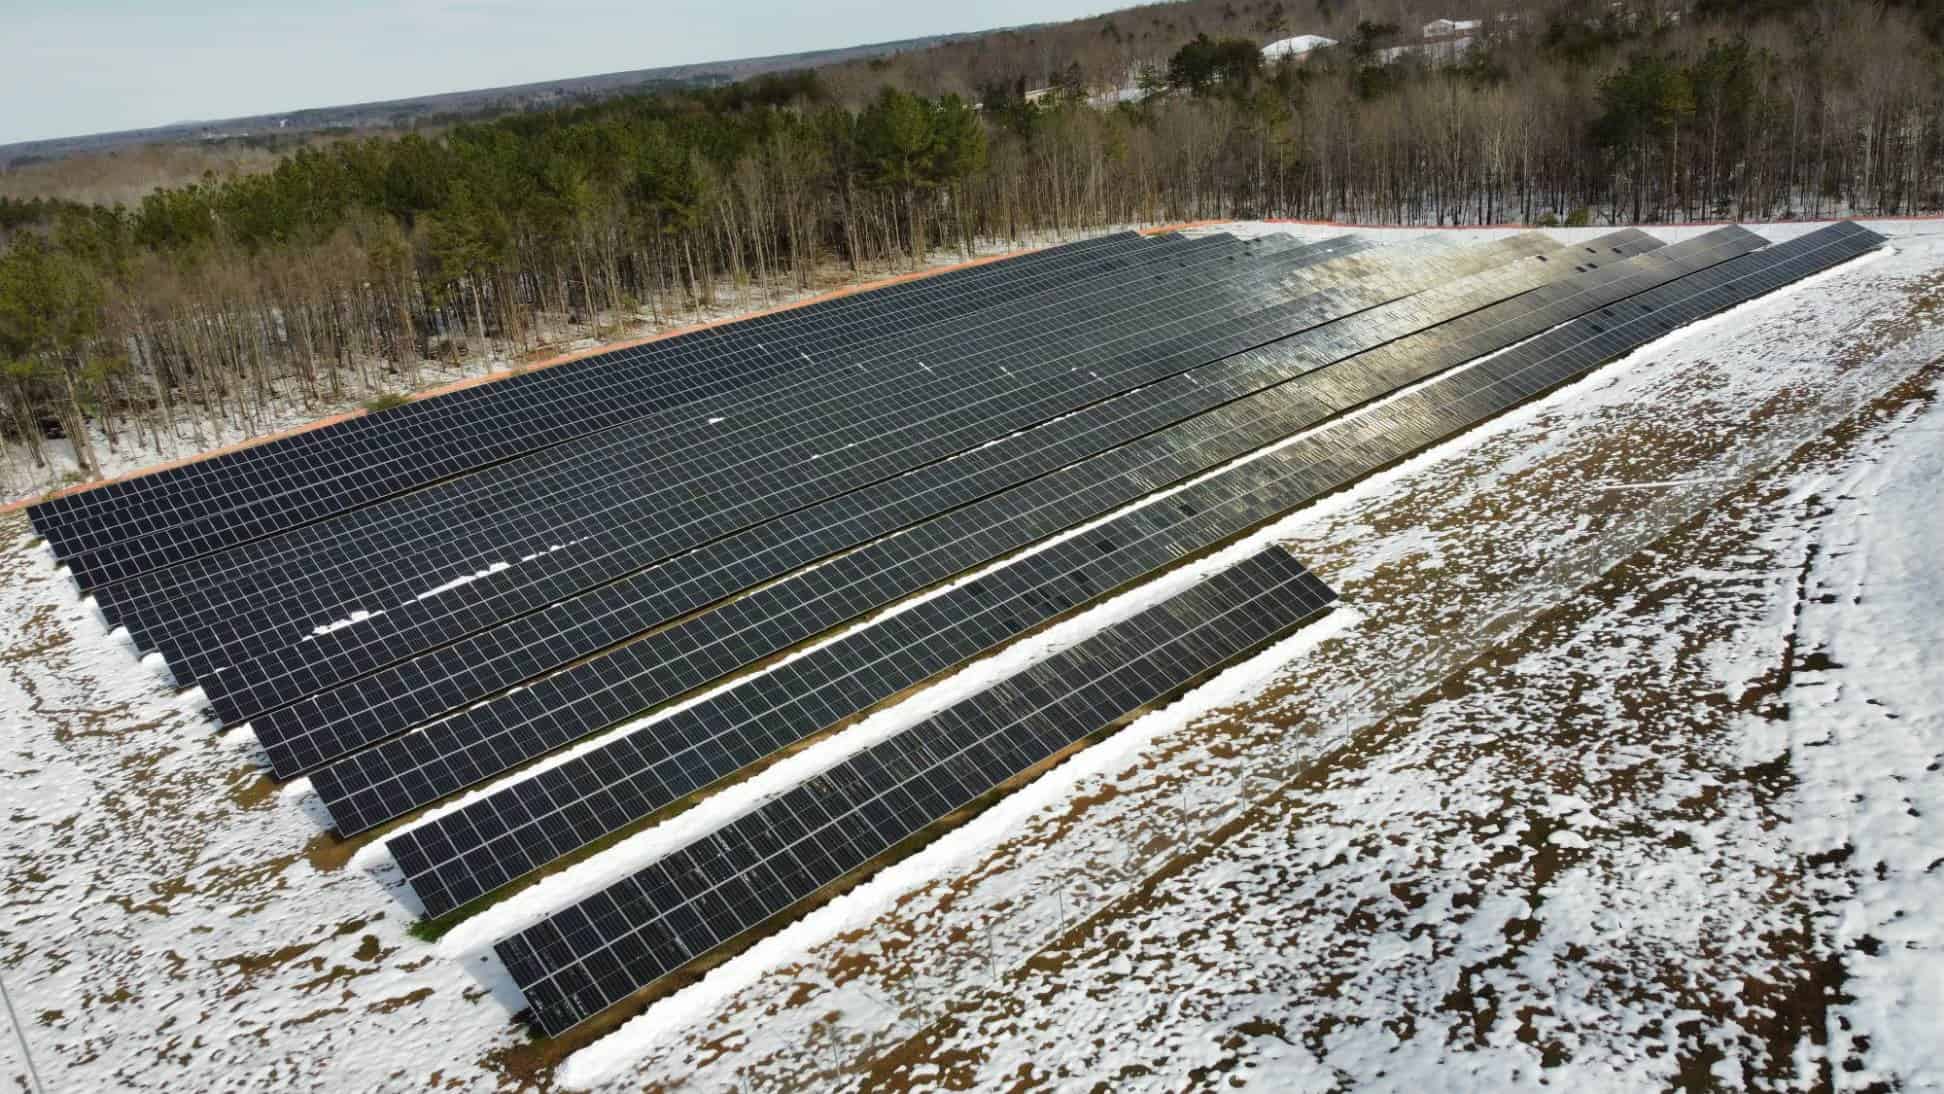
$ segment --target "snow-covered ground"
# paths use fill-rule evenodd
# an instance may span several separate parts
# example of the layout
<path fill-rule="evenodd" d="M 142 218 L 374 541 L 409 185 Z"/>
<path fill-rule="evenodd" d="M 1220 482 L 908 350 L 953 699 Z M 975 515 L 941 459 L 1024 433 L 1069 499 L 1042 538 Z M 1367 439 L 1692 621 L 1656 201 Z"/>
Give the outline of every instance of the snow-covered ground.
<path fill-rule="evenodd" d="M 1896 249 L 1689 331 L 1269 529 L 1344 594 L 1342 610 L 1067 763 L 956 831 L 622 1024 L 550 1045 L 528 1042 L 490 965 L 408 936 L 403 912 L 226 738 L 220 738 L 111 639 L 18 524 L 0 559 L 0 795 L 6 809 L 0 970 L 46 1089 L 490 1089 L 559 1080 L 574 1086 L 800 1089 L 863 1084 L 1173 1088 L 1226 1081 L 1273 1090 L 1337 1086 L 1798 1087 L 1944 1084 L 1936 1038 L 1944 973 L 1935 909 L 1944 895 L 1944 689 L 1928 651 L 1944 645 L 1943 523 L 1936 515 L 1944 410 L 1935 405 L 1944 260 L 1938 224 L 1886 224 Z M 0 1076 L 28 1088 L 12 1029 L 0 1031 Z M 1246 226 L 1321 237 L 1322 227 Z M 531 890 L 557 904 L 573 887 Z"/>

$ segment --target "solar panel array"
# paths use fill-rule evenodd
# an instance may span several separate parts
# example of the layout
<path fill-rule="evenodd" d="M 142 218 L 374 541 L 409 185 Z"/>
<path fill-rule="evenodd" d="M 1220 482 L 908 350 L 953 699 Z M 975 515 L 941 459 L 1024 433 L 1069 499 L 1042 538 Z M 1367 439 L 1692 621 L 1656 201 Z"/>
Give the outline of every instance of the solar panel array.
<path fill-rule="evenodd" d="M 393 838 L 388 845 L 431 914 L 441 915 L 540 865 L 592 843 L 767 755 L 1047 621 L 1080 602 L 1215 545 L 1279 511 L 1178 501 L 1109 523 L 830 643 L 744 683 Z M 1234 404 L 1186 429 L 1155 435 L 1108 458 L 1068 467 L 1033 484 L 1029 505 L 998 495 L 960 512 L 924 537 L 896 537 L 833 563 L 821 572 L 850 570 L 861 585 L 904 575 L 907 581 L 882 595 L 909 592 L 1231 459 L 1428 374 L 1503 347 L 1555 324 L 1562 314 L 1581 314 L 1748 250 L 1753 237 L 1739 229 L 1725 229 L 1634 262 L 1618 263 L 1547 287 L 1540 300 L 1520 299 L 1474 311 L 1425 338 L 1407 339 Z M 558 746 L 572 735 L 627 716 L 650 680 L 669 670 L 652 659 L 683 644 L 659 641 L 620 668 L 583 666 L 511 697 L 526 708 L 548 712 L 539 748 Z M 426 743 L 407 738 L 351 762 L 365 772 L 384 762 L 403 765 L 379 795 L 344 795 L 334 776 L 317 781 L 341 827 L 372 823 L 373 800 L 403 791 L 414 758 L 453 757 L 465 749 L 436 727 Z M 475 724 L 504 725 L 490 703 L 465 716 Z M 418 775 L 439 792 L 456 790 L 435 767 Z M 497 758 L 509 747 L 490 735 L 482 743 Z M 737 603 L 750 604 L 776 592 L 774 587 Z"/>
<path fill-rule="evenodd" d="M 1314 617 L 1336 597 L 1283 550 L 1271 548 L 853 756 L 651 866 L 500 943 L 496 949 L 546 1032 L 560 1033 L 658 978 L 797 904 L 944 817 L 1131 712 L 1157 701 Z"/>
<path fill-rule="evenodd" d="M 280 771 L 295 772 L 617 641 L 806 563 L 1048 472 L 1112 446 L 1368 345 L 1540 283 L 1545 267 L 1528 264 L 1420 295 L 1437 299 L 1418 308 L 1382 306 L 1279 344 L 1276 354 L 1246 353 L 1138 389 L 1047 424 L 794 514 L 790 520 L 759 525 L 580 597 L 556 602 L 542 610 L 253 720 Z M 266 680 L 258 696 L 282 684 L 281 675 L 253 668 L 241 677 Z M 282 661 L 287 665 L 310 651 L 307 645 Z"/>
<path fill-rule="evenodd" d="M 1034 479 L 912 533 L 793 576 L 688 623 L 482 706 L 414 735 L 355 756 L 317 773 L 313 781 L 342 831 L 354 832 L 441 796 L 776 651 L 1013 546 L 1002 520 L 1013 507 L 1043 514 L 1050 496 L 1070 492 L 1060 475 Z M 431 702 L 456 701 L 491 682 L 496 665 L 560 664 L 602 638 L 600 627 L 622 616 L 638 598 L 654 596 L 655 572 L 602 598 L 616 613 L 586 616 L 584 604 L 552 612 L 553 624 L 531 628 L 531 642 L 521 646 L 505 629 L 371 678 L 369 682 L 262 720 L 274 752 L 289 746 L 294 766 L 368 743 L 377 735 L 404 724 Z M 1306 343 L 1249 363 L 1260 370 L 1282 370 L 1282 377 L 1257 375 L 1215 399 L 1219 402 L 1341 355 L 1326 344 Z M 1369 327 L 1395 335 L 1426 322 L 1416 314 L 1370 318 Z M 907 548 L 936 540 L 948 543 L 950 551 L 895 565 Z M 1097 504 L 1100 487 L 1073 486 L 1071 504 Z M 1155 483 L 1134 479 L 1116 486 L 1137 496 Z M 1506 294 L 1496 287 L 1461 307 L 1473 307 Z M 755 575 L 733 562 L 731 571 L 741 583 Z M 1161 425 L 1182 409 L 1162 404 Z"/>
<path fill-rule="evenodd" d="M 1533 233 L 1465 248 L 1431 240 L 1384 248 L 1351 236 L 1311 243 L 1113 236 L 618 351 L 35 507 L 33 521 L 111 617 L 205 691 L 225 724 L 250 721 L 277 776 L 308 772 L 340 835 L 365 831 L 512 770 L 528 772 L 386 839 L 429 915 L 453 914 L 520 877 L 596 847 L 727 778 L 1115 591 L 1132 586 L 1674 329 L 1877 247 L 1882 237 L 1845 223 L 1776 246 L 1731 227 L 1667 247 L 1632 229 L 1568 247 Z M 1283 552 L 1269 551 L 809 781 L 654 868 L 508 941 L 502 951 L 547 1030 L 560 1030 L 795 903 L 972 798 L 1313 614 L 1332 595 Z M 549 754 L 622 724 L 628 727 L 566 757 Z"/>
<path fill-rule="evenodd" d="M 424 599 L 408 598 L 402 609 L 389 609 L 382 618 L 334 634 L 297 638 L 273 655 L 281 661 L 313 661 L 339 650 L 344 651 L 333 668 L 336 676 L 316 682 L 318 687 L 366 672 L 371 668 L 415 650 L 418 644 L 432 644 L 450 638 L 451 630 L 433 633 L 417 627 L 374 652 L 370 645 L 414 619 L 442 608 L 476 608 L 466 597 L 474 594 L 474 586 L 501 588 L 515 575 L 497 575 L 462 589 Z M 211 695 L 219 712 L 230 722 L 246 715 L 243 710 L 226 705 L 231 692 L 253 687 L 257 675 L 248 670 L 227 672 L 212 678 L 178 668 L 179 677 L 199 680 Z M 541 575 L 526 585 L 525 593 L 541 601 L 575 591 Z M 282 597 L 253 579 L 239 587 L 238 595 L 251 603 L 280 604 Z M 706 534 L 711 528 L 720 528 L 720 516 L 706 512 L 682 531 L 684 535 Z M 982 442 L 995 427 L 987 415 L 979 431 L 961 435 L 958 444 Z M 356 570 L 380 569 L 369 557 L 352 554 L 344 563 Z M 451 622 L 451 628 L 475 627 L 481 621 L 478 610 L 468 610 L 464 616 Z M 244 608 L 234 604 L 223 606 L 215 618 L 232 619 Z M 633 530 L 637 522 L 607 521 L 609 529 Z M 538 563 L 551 561 L 552 551 L 541 551 L 525 561 Z M 260 705 L 269 706 L 293 696 L 272 694 Z M 199 638 L 207 627 L 197 627 L 183 633 L 187 639 Z M 662 553 L 686 546 L 685 542 L 668 546 L 664 543 Z M 443 529 L 450 523 L 436 520 L 428 526 Z M 321 580 L 327 573 L 321 568 L 315 568 Z M 299 682 L 300 695 L 309 680 Z M 272 687 L 282 684 L 272 677 Z M 308 564 L 298 570 L 312 570 Z"/>

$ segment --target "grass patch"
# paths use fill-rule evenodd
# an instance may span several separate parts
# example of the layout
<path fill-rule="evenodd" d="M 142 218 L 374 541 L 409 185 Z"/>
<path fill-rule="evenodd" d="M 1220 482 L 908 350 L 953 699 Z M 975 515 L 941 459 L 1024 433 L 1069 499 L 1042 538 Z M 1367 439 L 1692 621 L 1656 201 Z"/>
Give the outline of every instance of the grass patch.
<path fill-rule="evenodd" d="M 405 405 L 413 400 L 408 395 L 392 392 L 385 392 L 361 404 L 368 413 L 378 413 Z"/>

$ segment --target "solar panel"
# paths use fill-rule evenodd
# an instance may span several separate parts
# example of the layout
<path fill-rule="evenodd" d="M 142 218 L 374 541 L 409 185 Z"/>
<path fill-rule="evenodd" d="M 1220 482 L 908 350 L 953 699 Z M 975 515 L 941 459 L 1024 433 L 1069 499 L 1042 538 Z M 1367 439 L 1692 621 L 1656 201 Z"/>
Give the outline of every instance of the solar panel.
<path fill-rule="evenodd" d="M 827 334 L 896 309 L 921 314 L 976 286 L 999 292 L 1008 281 L 1074 262 L 1157 250 L 1147 243 L 1124 237 L 930 279 L 663 340 L 428 401 L 49 503 L 36 514 L 36 523 L 90 585 L 98 578 L 92 554 L 114 557 L 129 540 L 168 541 L 168 529 L 201 521 L 235 524 L 238 512 L 286 513 L 292 521 L 315 519 L 314 507 L 331 512 L 384 495 L 379 491 L 423 482 L 575 436 L 653 409 L 647 396 L 682 401 L 797 369 L 802 359 L 779 351 L 784 340 L 814 333 Z M 330 490 L 286 495 L 265 489 L 281 482 L 317 482 L 320 469 L 370 461 L 386 453 L 423 455 L 424 465 L 394 466 L 387 478 L 350 477 Z M 677 381 L 651 391 L 640 386 L 642 376 Z M 437 454 L 419 451 L 434 442 Z"/>
<path fill-rule="evenodd" d="M 187 607 L 217 605 L 227 596 L 252 605 L 264 603 L 265 584 L 272 578 L 290 590 L 270 598 L 280 612 L 302 611 L 294 592 L 305 588 L 329 597 L 368 592 L 375 561 L 396 558 L 391 585 L 415 592 L 444 581 L 455 566 L 472 567 L 469 556 L 515 548 L 514 533 L 494 530 L 510 521 L 524 521 L 527 535 L 539 535 L 537 512 L 574 512 L 596 489 L 615 482 L 673 488 L 749 434 L 784 443 L 774 420 L 796 414 L 805 401 L 814 399 L 834 428 L 856 423 L 858 405 L 876 388 L 890 388 L 879 374 L 910 372 L 912 357 L 943 370 L 1003 336 L 1016 342 L 1015 354 L 1029 354 L 1066 335 L 1064 315 L 1084 322 L 1103 309 L 1138 309 L 1146 297 L 1182 296 L 1208 277 L 1242 277 L 1231 246 L 1189 259 L 1174 281 L 1131 295 L 1118 279 L 1101 280 L 1087 293 L 1056 294 L 1035 304 L 1032 324 L 1015 312 L 978 313 L 982 341 L 969 341 L 962 327 L 927 328 L 908 339 L 873 343 L 813 385 L 757 395 L 708 415 L 687 411 L 673 422 L 629 424 L 433 489 L 99 591 L 98 601 L 111 622 L 126 623 L 138 643 L 171 623 L 193 637 L 208 628 Z M 228 636 L 244 625 L 232 612 L 216 609 L 213 624 Z M 1280 265 L 1305 261 L 1307 250 L 1272 260 Z M 204 666 L 187 663 L 177 666 L 193 676 Z"/>
<path fill-rule="evenodd" d="M 1377 307 L 1327 328 L 1307 332 L 1271 359 L 1247 356 L 1165 380 L 966 454 L 802 512 L 797 519 L 758 526 L 635 576 L 367 677 L 346 688 L 254 719 L 278 775 L 288 775 L 642 631 L 793 568 L 1021 482 L 1314 368 L 1542 283 L 1554 268 L 1534 262 L 1448 284 L 1405 302 Z M 233 697 L 214 693 L 220 704 L 235 709 Z M 354 727 L 349 737 L 333 724 Z"/>
<path fill-rule="evenodd" d="M 495 949 L 525 994 L 537 1023 L 550 1034 L 562 1032 L 702 954 L 750 930 L 1105 726 L 1180 689 L 1320 613 L 1335 595 L 1283 551 L 1272 548 L 850 758 L 624 880 L 501 942 Z"/>
<path fill-rule="evenodd" d="M 588 587 L 554 580 L 553 575 L 600 554 L 609 579 L 757 523 L 813 505 L 834 494 L 850 491 L 946 456 L 963 453 L 1005 433 L 1157 380 L 1371 302 L 1370 290 L 1332 291 L 1326 296 L 1306 296 L 1215 333 L 1201 326 L 1161 340 L 1135 340 L 1085 370 L 1053 368 L 1053 377 L 1036 403 L 992 413 L 956 405 L 941 393 L 930 430 L 911 422 L 856 442 L 825 441 L 845 448 L 826 460 L 804 461 L 795 472 L 815 476 L 804 480 L 780 476 L 765 492 L 739 502 L 729 490 L 672 489 L 644 498 L 625 491 L 620 507 L 601 510 L 581 540 L 564 552 L 536 551 L 515 568 L 427 601 L 401 596 L 403 612 L 388 604 L 386 617 L 291 648 L 281 664 L 319 665 L 349 649 L 334 677 L 343 679 L 454 636 L 450 627 L 439 633 L 418 626 L 429 614 L 466 612 L 462 621 L 471 630 L 494 621 L 471 609 L 491 597 L 502 601 L 485 609 L 513 614 L 532 606 L 512 598 L 539 595 L 550 601 Z M 1456 276 L 1491 260 L 1483 254 L 1438 261 L 1412 277 Z M 249 650 L 225 648 L 224 652 L 187 656 L 189 668 Z M 276 701 L 273 692 L 250 697 L 258 704 Z M 210 694 L 236 689 L 226 681 L 218 681 Z M 255 676 L 240 671 L 235 679 L 247 685 Z M 371 568 L 371 559 L 359 555 L 358 567 Z M 562 544 L 577 537 L 560 533 Z"/>
<path fill-rule="evenodd" d="M 999 643 L 1016 638 L 1077 604 L 1211 547 L 1275 517 L 1307 496 L 1226 494 L 1221 486 L 1203 484 L 1171 499 L 1123 514 L 1103 526 L 1022 558 L 973 583 L 956 586 L 902 615 L 851 633 L 749 681 L 634 730 L 528 780 L 517 782 L 390 839 L 389 846 L 431 915 L 441 915 L 557 857 L 613 833 L 778 749 L 784 748 Z M 1342 406 L 1380 396 L 1387 385 L 1414 379 L 1389 376 L 1390 367 L 1378 358 L 1358 361 L 1367 385 L 1357 392 L 1339 385 L 1327 394 Z M 1447 344 L 1488 331 L 1497 320 L 1486 311 L 1475 313 L 1474 331 L 1454 330 Z M 1711 241 L 1687 243 L 1673 264 L 1704 261 Z M 1232 481 L 1249 481 L 1246 472 L 1230 471 Z M 1290 424 L 1264 419 L 1271 431 Z M 1452 353 L 1475 356 L 1476 345 Z M 1734 231 L 1717 241 L 1734 245 Z M 1437 364 L 1420 360 L 1420 373 Z"/>

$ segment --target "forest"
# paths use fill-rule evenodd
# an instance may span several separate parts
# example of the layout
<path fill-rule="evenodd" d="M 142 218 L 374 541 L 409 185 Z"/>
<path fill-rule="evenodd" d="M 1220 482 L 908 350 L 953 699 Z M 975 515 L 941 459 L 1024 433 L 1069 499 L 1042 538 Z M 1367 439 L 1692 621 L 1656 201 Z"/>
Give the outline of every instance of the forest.
<path fill-rule="evenodd" d="M 1944 4 L 1815 0 L 1490 4 L 1467 11 L 1333 0 L 1188 0 L 700 91 L 643 95 L 420 132 L 319 141 L 253 170 L 160 187 L 127 204 L 0 197 L 1 484 L 12 495 L 275 428 L 291 415 L 422 387 L 428 372 L 530 360 L 573 338 L 609 338 L 693 320 L 730 295 L 747 306 L 980 248 L 1121 226 L 1217 218 L 1285 217 L 1415 225 L 1488 223 L 1585 224 L 1917 214 L 1938 210 L 1944 153 Z M 1463 49 L 1417 48 L 1422 21 L 1442 14 L 1479 20 Z M 1337 45 L 1274 63 L 1262 61 L 1263 43 L 1299 33 L 1326 33 Z"/>

